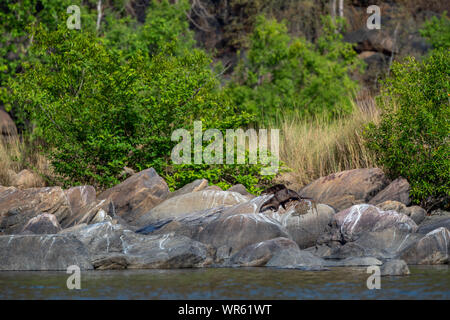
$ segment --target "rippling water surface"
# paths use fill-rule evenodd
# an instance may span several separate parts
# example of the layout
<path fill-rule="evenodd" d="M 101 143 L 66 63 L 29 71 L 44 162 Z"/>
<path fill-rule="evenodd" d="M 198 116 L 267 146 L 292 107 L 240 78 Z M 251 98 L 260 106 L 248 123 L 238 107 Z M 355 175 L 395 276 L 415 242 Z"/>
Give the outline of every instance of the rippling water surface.
<path fill-rule="evenodd" d="M 81 290 L 68 290 L 66 284 L 69 275 L 64 272 L 0 272 L 0 299 L 450 299 L 450 266 L 410 266 L 411 275 L 400 277 L 381 277 L 381 290 L 367 290 L 366 282 L 370 274 L 366 273 L 366 268 L 334 268 L 329 271 L 312 272 L 263 268 L 228 269 L 150 270 L 100 271 L 87 271 L 81 273 Z"/>

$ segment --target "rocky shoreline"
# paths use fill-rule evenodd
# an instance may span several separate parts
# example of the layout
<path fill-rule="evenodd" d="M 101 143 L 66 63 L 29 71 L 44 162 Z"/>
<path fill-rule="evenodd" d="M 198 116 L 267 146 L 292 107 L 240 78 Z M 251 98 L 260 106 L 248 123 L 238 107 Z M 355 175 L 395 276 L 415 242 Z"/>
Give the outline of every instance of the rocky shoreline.
<path fill-rule="evenodd" d="M 302 212 L 295 206 L 260 212 L 261 205 L 274 195 L 267 194 L 256 197 L 248 193 L 243 186 L 235 186 L 226 191 L 208 184 L 205 179 L 197 180 L 174 192 L 170 192 L 166 183 L 152 168 L 133 175 L 122 183 L 98 195 L 92 186 L 80 186 L 64 190 L 58 187 L 21 189 L 0 186 L 0 270 L 66 270 L 69 265 L 77 265 L 83 270 L 226 267 L 259 267 L 290 268 L 304 270 L 326 270 L 330 267 L 353 266 L 381 266 L 382 275 L 402 275 L 410 273 L 407 265 L 424 264 L 448 264 L 450 252 L 450 212 L 438 211 L 429 214 L 419 206 L 410 206 L 409 185 L 405 179 L 389 180 L 379 168 L 349 170 L 318 179 L 297 192 L 301 195 L 314 199 L 316 203 L 307 200 Z"/>

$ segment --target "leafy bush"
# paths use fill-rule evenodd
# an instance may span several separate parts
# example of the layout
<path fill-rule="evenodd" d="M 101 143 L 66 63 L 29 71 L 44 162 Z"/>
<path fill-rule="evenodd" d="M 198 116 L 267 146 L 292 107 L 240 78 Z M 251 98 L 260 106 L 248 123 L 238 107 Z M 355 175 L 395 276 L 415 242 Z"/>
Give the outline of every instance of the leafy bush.
<path fill-rule="evenodd" d="M 404 64 L 397 63 L 393 65 L 391 77 L 384 82 L 382 89 L 382 97 L 379 101 L 383 109 L 383 113 L 379 124 L 371 124 L 366 133 L 368 140 L 368 146 L 378 155 L 380 163 L 384 166 L 393 177 L 403 176 L 411 183 L 411 195 L 414 201 L 428 208 L 432 208 L 436 205 L 444 205 L 450 194 L 450 151 L 449 140 L 450 132 L 449 128 L 450 110 L 449 104 L 450 90 L 450 55 L 448 49 L 440 49 L 432 52 L 430 56 L 421 63 L 412 58 L 408 58 Z"/>
<path fill-rule="evenodd" d="M 24 64 L 25 71 L 10 83 L 17 103 L 24 106 L 37 126 L 35 133 L 49 145 L 48 151 L 56 172 L 64 177 L 66 184 L 87 183 L 105 187 L 118 183 L 120 174 L 124 165 L 137 170 L 153 167 L 162 174 L 169 172 L 171 151 L 175 143 L 171 139 L 172 131 L 178 128 L 192 129 L 194 120 L 202 120 L 205 128 L 216 128 L 220 130 L 245 126 L 252 118 L 248 113 L 238 111 L 219 89 L 217 76 L 211 71 L 209 57 L 201 50 L 184 51 L 180 56 L 173 55 L 172 46 L 151 57 L 138 50 L 128 59 L 124 59 L 124 51 L 110 49 L 92 33 L 69 30 L 63 27 L 53 32 L 38 28 L 34 33 L 34 41 L 31 51 L 34 63 Z M 250 187 L 254 180 L 239 176 L 244 165 L 225 170 L 234 180 L 223 178 L 213 180 L 233 182 L 247 179 L 246 186 Z M 174 185 L 179 186 L 178 177 L 184 182 L 190 182 L 186 175 L 181 174 L 172 179 Z M 222 172 L 215 167 L 208 174 L 208 166 L 204 166 L 201 172 L 207 176 Z M 254 175 L 252 169 L 244 169 L 243 176 Z"/>
<path fill-rule="evenodd" d="M 257 113 L 261 119 L 273 118 L 281 112 L 287 112 L 294 111 L 303 116 L 320 114 L 330 117 L 351 113 L 352 107 L 352 95 L 357 88 L 357 83 L 350 78 L 349 72 L 360 68 L 361 64 L 350 44 L 343 42 L 341 34 L 336 32 L 337 25 L 333 23 L 330 17 L 323 17 L 323 35 L 313 44 L 301 38 L 292 38 L 288 35 L 285 23 L 280 23 L 273 19 L 269 20 L 259 15 L 255 29 L 250 38 L 250 48 L 245 57 L 241 57 L 235 76 L 229 87 L 230 94 L 234 99 L 235 103 L 242 106 L 247 110 Z"/>
<path fill-rule="evenodd" d="M 440 18 L 434 17 L 425 23 L 423 27 L 420 31 L 420 34 L 424 37 L 428 38 L 428 40 L 433 47 L 434 48 L 442 48 L 446 49 L 450 48 L 450 19 L 447 15 L 447 12 L 444 12 Z"/>

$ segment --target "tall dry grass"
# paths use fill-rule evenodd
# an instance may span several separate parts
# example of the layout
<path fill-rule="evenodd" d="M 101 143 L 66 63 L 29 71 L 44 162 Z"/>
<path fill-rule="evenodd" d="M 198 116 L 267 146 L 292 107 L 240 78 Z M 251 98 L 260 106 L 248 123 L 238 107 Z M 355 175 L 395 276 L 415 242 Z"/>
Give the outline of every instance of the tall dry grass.
<path fill-rule="evenodd" d="M 36 145 L 28 143 L 17 137 L 5 139 L 0 138 L 0 185 L 9 186 L 13 184 L 16 174 L 25 169 L 32 171 L 40 177 L 40 179 L 36 179 L 36 187 L 44 186 L 47 185 L 48 177 L 52 177 L 53 173 L 48 159 L 39 152 Z"/>
<path fill-rule="evenodd" d="M 354 112 L 349 116 L 332 121 L 319 118 L 307 120 L 295 116 L 287 117 L 273 124 L 272 128 L 279 128 L 281 132 L 280 141 L 280 158 L 292 171 L 285 175 L 286 179 L 279 182 L 293 184 L 298 187 L 305 185 L 318 178 L 335 172 L 358 168 L 377 167 L 375 156 L 366 146 L 361 132 L 370 121 L 378 121 L 379 113 L 372 98 L 367 92 L 363 92 L 358 98 L 355 104 Z"/>

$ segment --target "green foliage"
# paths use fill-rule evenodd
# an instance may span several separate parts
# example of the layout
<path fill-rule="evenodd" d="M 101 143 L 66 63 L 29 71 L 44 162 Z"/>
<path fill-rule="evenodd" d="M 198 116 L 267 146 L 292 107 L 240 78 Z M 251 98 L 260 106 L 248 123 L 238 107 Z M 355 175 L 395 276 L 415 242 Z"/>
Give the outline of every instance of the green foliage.
<path fill-rule="evenodd" d="M 441 48 L 446 49 L 450 48 L 450 19 L 447 15 L 447 12 L 444 12 L 440 18 L 434 17 L 425 23 L 423 27 L 420 31 L 421 36 L 426 37 L 432 46 L 436 49 Z"/>
<path fill-rule="evenodd" d="M 449 143 L 450 129 L 449 121 L 450 117 L 449 99 L 450 95 L 450 55 L 448 49 L 434 50 L 431 55 L 421 63 L 412 58 L 408 58 L 404 64 L 397 63 L 393 65 L 391 77 L 386 80 L 382 88 L 382 97 L 379 101 L 383 109 L 383 114 L 379 125 L 371 124 L 366 133 L 368 140 L 368 146 L 378 155 L 380 163 L 386 168 L 393 177 L 403 176 L 411 183 L 411 195 L 415 202 L 427 207 L 450 196 L 450 147 Z"/>
<path fill-rule="evenodd" d="M 124 52 L 126 58 L 138 51 L 147 52 L 151 55 L 159 53 L 163 48 L 166 49 L 167 43 L 172 43 L 171 49 L 174 54 L 180 55 L 187 49 L 193 49 L 194 45 L 193 32 L 189 30 L 189 24 L 185 14 L 189 9 L 189 2 L 186 0 L 181 0 L 174 4 L 170 4 L 167 0 L 158 1 L 152 0 L 147 9 L 146 19 L 144 24 L 140 24 L 134 19 L 127 16 L 122 18 L 117 21 L 115 15 L 106 15 L 105 18 L 107 27 L 105 30 L 105 42 L 109 47 L 120 49 Z"/>
<path fill-rule="evenodd" d="M 39 27 L 34 33 L 34 42 L 30 50 L 34 63 L 24 64 L 25 72 L 10 83 L 17 103 L 24 106 L 39 129 L 35 133 L 51 147 L 48 151 L 56 172 L 66 178 L 66 184 L 87 183 L 107 187 L 119 182 L 118 178 L 123 167 L 127 166 L 137 170 L 153 167 L 159 172 L 167 172 L 171 151 L 176 142 L 171 142 L 171 133 L 178 128 L 192 130 L 193 120 L 202 120 L 205 127 L 221 129 L 245 126 L 252 117 L 248 114 L 239 112 L 218 89 L 218 80 L 210 67 L 211 59 L 201 50 L 186 51 L 180 56 L 174 55 L 172 48 L 164 49 L 158 54 L 151 56 L 138 50 L 130 59 L 124 59 L 123 51 L 110 49 L 93 33 L 69 30 L 63 26 L 56 31 L 48 31 Z M 214 175 L 216 167 L 209 173 L 206 165 L 203 170 L 205 176 Z M 234 179 L 240 179 L 237 167 L 226 171 L 230 173 L 235 170 Z M 188 181 L 181 175 L 183 181 Z"/>
<path fill-rule="evenodd" d="M 257 113 L 261 119 L 273 118 L 281 112 L 286 113 L 294 111 L 303 116 L 325 115 L 330 118 L 336 116 L 350 113 L 352 109 L 352 96 L 357 88 L 357 83 L 350 78 L 349 72 L 356 70 L 362 66 L 351 45 L 342 41 L 342 35 L 336 31 L 337 26 L 332 21 L 330 17 L 323 17 L 323 35 L 313 44 L 301 38 L 293 38 L 288 35 L 285 23 L 280 23 L 273 19 L 269 20 L 260 15 L 257 20 L 255 29 L 250 38 L 250 47 L 246 57 L 241 57 L 235 76 L 228 89 L 236 104 L 242 106 L 247 110 Z M 340 20 L 340 27 L 344 26 Z"/>

